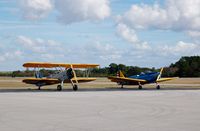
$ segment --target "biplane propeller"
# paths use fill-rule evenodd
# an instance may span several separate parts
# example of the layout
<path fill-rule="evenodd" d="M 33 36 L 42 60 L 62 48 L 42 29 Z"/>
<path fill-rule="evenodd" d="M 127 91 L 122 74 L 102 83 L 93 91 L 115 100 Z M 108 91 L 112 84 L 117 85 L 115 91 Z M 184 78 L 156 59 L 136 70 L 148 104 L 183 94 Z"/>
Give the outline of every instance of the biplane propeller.
<path fill-rule="evenodd" d="M 24 63 L 23 66 L 27 68 L 34 68 L 35 72 L 35 78 L 27 78 L 23 80 L 24 83 L 37 85 L 39 90 L 40 90 L 42 86 L 57 84 L 57 90 L 61 91 L 65 83 L 71 83 L 74 91 L 78 90 L 78 83 L 88 82 L 96 80 L 96 78 L 89 78 L 89 72 L 85 73 L 87 74 L 87 77 L 83 78 L 78 78 L 74 69 L 77 68 L 81 69 L 82 68 L 88 69 L 93 68 L 95 68 L 99 66 L 98 64 L 74 64 L 56 63 L 51 63 L 33 62 L 27 62 L 29 63 Z M 40 71 L 38 70 L 41 68 L 56 68 L 54 69 L 59 70 L 58 72 L 47 77 L 43 77 Z"/>

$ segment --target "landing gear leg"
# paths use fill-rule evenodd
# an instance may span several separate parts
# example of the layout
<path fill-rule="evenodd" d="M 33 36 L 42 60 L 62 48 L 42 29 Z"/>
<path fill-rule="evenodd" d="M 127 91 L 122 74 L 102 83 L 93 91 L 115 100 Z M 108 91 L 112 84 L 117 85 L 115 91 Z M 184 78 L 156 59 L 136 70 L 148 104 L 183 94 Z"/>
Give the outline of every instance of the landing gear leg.
<path fill-rule="evenodd" d="M 121 84 L 121 88 L 123 88 L 123 84 Z"/>
<path fill-rule="evenodd" d="M 74 83 L 73 90 L 76 91 L 78 90 L 78 86 L 75 84 Z"/>
<path fill-rule="evenodd" d="M 156 89 L 158 89 L 159 91 L 160 87 L 160 86 L 157 82 L 156 85 Z"/>
<path fill-rule="evenodd" d="M 78 90 L 78 82 L 76 74 L 73 68 L 73 65 L 71 65 L 72 72 L 76 83 L 75 85 L 72 80 L 71 78 L 70 80 L 73 87 L 73 90 L 76 91 Z"/>
<path fill-rule="evenodd" d="M 140 89 L 142 89 L 142 86 L 139 81 L 138 86 L 139 84 L 138 89 L 142 90 Z"/>
<path fill-rule="evenodd" d="M 41 90 L 41 86 L 38 86 L 38 90 Z"/>
<path fill-rule="evenodd" d="M 62 86 L 60 85 L 58 85 L 57 88 L 58 91 L 61 91 L 62 90 Z"/>
<path fill-rule="evenodd" d="M 78 85 L 73 83 L 72 79 L 70 80 L 74 91 L 77 91 L 78 89 Z"/>
<path fill-rule="evenodd" d="M 62 90 L 63 85 L 63 81 L 61 81 L 61 84 L 57 86 L 57 90 L 60 91 Z"/>

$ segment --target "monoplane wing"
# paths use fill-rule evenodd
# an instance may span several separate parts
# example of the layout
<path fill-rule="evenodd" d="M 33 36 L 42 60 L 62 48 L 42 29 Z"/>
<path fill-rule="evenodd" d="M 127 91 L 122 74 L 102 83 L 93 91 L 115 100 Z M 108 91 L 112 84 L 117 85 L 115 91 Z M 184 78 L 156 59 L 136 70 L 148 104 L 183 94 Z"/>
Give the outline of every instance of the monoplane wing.
<path fill-rule="evenodd" d="M 174 79 L 175 78 L 158 78 L 160 79 L 156 80 L 156 82 L 160 82 L 167 81 Z"/>
<path fill-rule="evenodd" d="M 58 63 L 53 63 L 39 62 L 27 62 L 29 63 L 24 63 L 23 66 L 27 68 L 52 68 L 57 67 L 72 68 L 70 67 L 77 68 L 94 68 L 100 66 L 97 64 L 72 64 Z"/>
<path fill-rule="evenodd" d="M 142 79 L 126 78 L 127 77 L 114 77 L 112 76 L 107 78 L 109 79 L 113 82 L 122 83 L 137 84 L 139 83 L 144 84 L 142 83 L 147 83 L 147 81 Z"/>

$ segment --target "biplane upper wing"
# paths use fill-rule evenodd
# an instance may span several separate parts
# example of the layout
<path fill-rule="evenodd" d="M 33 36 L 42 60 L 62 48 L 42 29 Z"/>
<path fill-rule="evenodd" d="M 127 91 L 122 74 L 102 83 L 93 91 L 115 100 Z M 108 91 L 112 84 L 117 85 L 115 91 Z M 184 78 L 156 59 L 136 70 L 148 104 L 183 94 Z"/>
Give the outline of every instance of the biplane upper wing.
<path fill-rule="evenodd" d="M 147 82 L 147 81 L 142 79 L 138 79 L 123 77 L 114 77 L 112 76 L 107 78 L 109 79 L 113 82 L 121 83 L 122 81 L 122 83 L 124 82 L 127 83 L 125 82 L 135 84 L 141 83 L 142 84 Z"/>
<path fill-rule="evenodd" d="M 97 64 L 72 64 L 58 63 L 52 63 L 38 62 L 27 62 L 29 63 L 24 63 L 23 66 L 27 68 L 29 67 L 34 68 L 52 68 L 57 67 L 72 68 L 70 67 L 77 68 L 94 68 L 100 66 Z"/>

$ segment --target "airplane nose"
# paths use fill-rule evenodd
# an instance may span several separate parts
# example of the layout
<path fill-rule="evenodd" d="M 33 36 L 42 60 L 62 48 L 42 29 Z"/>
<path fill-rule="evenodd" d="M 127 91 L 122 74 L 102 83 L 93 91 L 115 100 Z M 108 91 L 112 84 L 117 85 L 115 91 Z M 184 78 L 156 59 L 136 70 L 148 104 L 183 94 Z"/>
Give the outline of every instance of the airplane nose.
<path fill-rule="evenodd" d="M 72 79 L 74 76 L 72 69 L 73 68 L 71 68 L 67 69 L 67 72 L 66 72 L 68 79 Z"/>

